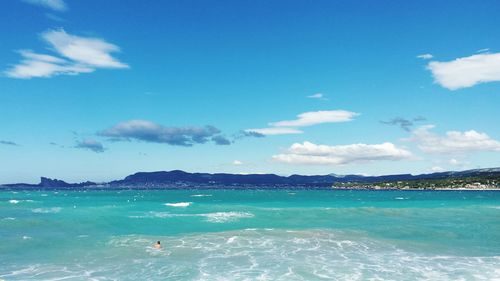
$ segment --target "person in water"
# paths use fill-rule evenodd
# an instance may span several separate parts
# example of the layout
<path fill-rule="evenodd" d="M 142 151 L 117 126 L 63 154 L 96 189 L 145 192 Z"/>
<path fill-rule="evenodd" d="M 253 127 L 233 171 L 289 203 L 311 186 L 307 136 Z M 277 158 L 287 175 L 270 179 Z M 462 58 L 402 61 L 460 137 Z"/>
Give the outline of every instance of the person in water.
<path fill-rule="evenodd" d="M 160 241 L 158 241 L 154 244 L 154 248 L 158 249 L 162 248 L 161 247 Z"/>

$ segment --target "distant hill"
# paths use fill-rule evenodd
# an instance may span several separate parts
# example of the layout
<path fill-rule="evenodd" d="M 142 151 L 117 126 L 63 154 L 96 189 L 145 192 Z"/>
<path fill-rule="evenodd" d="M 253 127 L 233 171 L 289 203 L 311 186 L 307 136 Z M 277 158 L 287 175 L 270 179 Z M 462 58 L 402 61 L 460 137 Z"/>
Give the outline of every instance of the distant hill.
<path fill-rule="evenodd" d="M 45 177 L 41 177 L 40 183 L 36 184 L 19 183 L 9 184 L 5 184 L 1 186 L 8 187 L 13 187 L 36 188 L 70 188 L 87 187 L 94 186 L 97 184 L 96 183 L 88 181 L 87 182 L 77 183 L 68 183 L 64 181 L 60 180 L 47 178 Z"/>
<path fill-rule="evenodd" d="M 479 169 L 456 172 L 452 171 L 417 175 L 407 174 L 376 176 L 348 175 L 337 175 L 333 174 L 327 175 L 314 175 L 308 176 L 302 175 L 280 176 L 273 174 L 235 174 L 217 173 L 213 174 L 205 173 L 190 173 L 178 170 L 170 171 L 146 172 L 141 172 L 128 176 L 122 180 L 113 181 L 108 184 L 115 186 L 126 185 L 130 186 L 141 185 L 149 185 L 168 184 L 184 182 L 184 183 L 222 185 L 296 185 L 329 186 L 336 183 L 352 182 L 369 183 L 392 181 L 426 180 L 431 179 L 441 179 L 495 174 L 500 176 L 500 168 L 491 168 L 487 169 Z"/>
<path fill-rule="evenodd" d="M 487 168 L 462 171 L 457 172 L 453 171 L 415 175 L 409 174 L 403 174 L 376 176 L 348 175 L 338 175 L 334 174 L 324 175 L 301 175 L 281 176 L 274 174 L 239 174 L 217 173 L 212 174 L 208 173 L 189 173 L 181 170 L 148 172 L 139 172 L 128 176 L 123 179 L 100 184 L 92 182 L 74 183 L 69 183 L 59 180 L 42 177 L 39 184 L 30 184 L 20 183 L 3 185 L 3 187 L 46 188 L 59 188 L 102 187 L 129 187 L 133 188 L 166 187 L 178 188 L 187 187 L 219 187 L 250 186 L 265 186 L 270 188 L 284 186 L 323 187 L 329 187 L 337 185 L 342 186 L 350 186 L 361 184 L 366 184 L 399 182 L 455 179 L 466 178 L 489 178 L 500 179 L 500 168 Z"/>

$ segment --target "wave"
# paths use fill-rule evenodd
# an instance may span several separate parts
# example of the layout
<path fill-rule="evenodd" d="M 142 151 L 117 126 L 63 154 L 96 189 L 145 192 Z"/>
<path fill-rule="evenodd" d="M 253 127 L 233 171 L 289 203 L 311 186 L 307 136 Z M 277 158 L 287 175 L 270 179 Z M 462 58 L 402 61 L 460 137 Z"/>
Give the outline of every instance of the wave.
<path fill-rule="evenodd" d="M 175 207 L 187 207 L 191 205 L 193 203 L 191 202 L 179 202 L 177 203 L 167 203 L 163 204 L 166 206 Z"/>
<path fill-rule="evenodd" d="M 23 202 L 27 202 L 31 203 L 36 201 L 30 199 L 22 200 L 12 199 L 8 201 L 9 203 L 14 204 L 18 204 Z"/>
<path fill-rule="evenodd" d="M 38 208 L 32 209 L 32 212 L 35 213 L 58 213 L 63 209 L 60 207 L 53 207 L 49 208 Z"/>
<path fill-rule="evenodd" d="M 219 223 L 230 222 L 238 220 L 242 218 L 251 218 L 255 216 L 251 213 L 247 212 L 215 212 L 217 213 L 202 214 L 202 216 L 206 217 L 207 222 Z"/>
<path fill-rule="evenodd" d="M 189 196 L 191 197 L 210 197 L 213 195 L 209 194 L 195 194 L 193 195 Z"/>
<path fill-rule="evenodd" d="M 419 251 L 407 251 L 383 240 L 378 240 L 359 233 L 319 229 L 301 230 L 281 230 L 265 231 L 261 229 L 254 229 L 174 236 L 156 236 L 132 235 L 111 237 L 103 247 L 98 247 L 96 251 L 102 250 L 107 254 L 102 257 L 94 253 L 92 260 L 81 260 L 77 263 L 52 264 L 48 261 L 42 264 L 10 265 L 0 268 L 0 279 L 11 280 L 60 280 L 64 279 L 127 280 L 273 280 L 281 281 L 296 280 L 429 280 L 498 280 L 500 256 L 469 256 L 437 255 Z M 151 245 L 159 239 L 164 248 L 160 250 L 152 249 Z"/>
<path fill-rule="evenodd" d="M 180 214 L 165 212 L 159 212 L 151 211 L 146 214 L 142 215 L 133 215 L 128 217 L 131 218 L 137 219 L 144 218 L 162 218 L 185 217 L 201 217 L 205 218 L 207 222 L 216 223 L 221 223 L 238 221 L 239 219 L 246 218 L 251 218 L 255 216 L 249 212 L 234 212 L 236 211 L 224 212 L 205 213 L 197 214 Z"/>

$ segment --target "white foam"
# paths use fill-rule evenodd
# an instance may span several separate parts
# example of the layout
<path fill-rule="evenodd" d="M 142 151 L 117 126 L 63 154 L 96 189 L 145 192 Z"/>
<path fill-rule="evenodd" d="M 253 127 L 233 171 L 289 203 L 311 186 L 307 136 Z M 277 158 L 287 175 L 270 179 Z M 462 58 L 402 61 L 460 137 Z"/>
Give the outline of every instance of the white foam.
<path fill-rule="evenodd" d="M 210 197 L 213 195 L 209 194 L 195 194 L 193 195 L 189 196 L 191 197 Z"/>
<path fill-rule="evenodd" d="M 144 218 L 161 218 L 184 217 L 205 217 L 207 222 L 216 223 L 220 223 L 233 222 L 243 218 L 251 218 L 255 216 L 251 213 L 247 212 L 234 212 L 236 211 L 224 212 L 205 213 L 197 214 L 180 214 L 165 212 L 158 212 L 152 211 L 142 215 L 132 215 L 128 217 L 137 219 Z"/>
<path fill-rule="evenodd" d="M 229 237 L 227 240 L 226 244 L 229 244 L 234 242 L 238 237 L 239 236 L 231 236 L 233 237 Z"/>
<path fill-rule="evenodd" d="M 22 238 L 23 240 L 27 240 L 32 239 L 32 237 L 28 236 L 23 236 Z"/>
<path fill-rule="evenodd" d="M 398 200 L 406 200 L 409 198 L 401 197 L 396 197 L 393 199 Z"/>
<path fill-rule="evenodd" d="M 32 212 L 35 213 L 57 213 L 61 211 L 63 209 L 60 207 L 52 207 L 50 208 L 38 208 L 32 209 Z"/>
<path fill-rule="evenodd" d="M 175 207 L 187 207 L 191 205 L 193 203 L 191 202 L 178 202 L 176 203 L 167 203 L 163 204 L 166 206 Z"/>
<path fill-rule="evenodd" d="M 208 222 L 217 223 L 222 223 L 235 221 L 241 218 L 251 218 L 255 216 L 251 213 L 247 212 L 215 212 L 217 213 L 202 214 L 202 216 L 206 217 Z"/>
<path fill-rule="evenodd" d="M 247 281 L 252 280 L 301 281 L 332 280 L 498 280 L 500 256 L 467 256 L 437 255 L 420 251 L 413 252 L 401 249 L 390 243 L 368 237 L 360 233 L 344 232 L 318 229 L 289 231 L 283 230 L 265 231 L 261 229 L 245 230 L 158 237 L 159 236 L 130 235 L 113 237 L 104 245 L 87 252 L 93 258 L 86 260 L 81 258 L 61 263 L 46 260 L 44 264 L 32 264 L 28 262 L 8 263 L 0 269 L 0 279 L 11 280 L 219 280 Z M 160 250 L 150 247 L 159 239 L 164 248 Z"/>
<path fill-rule="evenodd" d="M 348 233 L 326 230 L 295 230 L 291 231 L 281 230 L 268 231 L 253 228 L 251 232 L 246 230 L 159 237 L 135 236 L 116 237 L 108 244 L 130 254 L 122 259 L 132 261 L 116 268 L 104 277 L 120 279 L 124 278 L 150 280 L 164 279 L 169 280 L 276 280 L 280 281 L 297 280 L 305 281 L 314 280 L 497 280 L 500 257 L 477 257 L 437 255 L 406 251 L 386 242 L 369 238 L 358 233 Z M 169 254 L 153 249 L 150 245 L 159 239 Z M 161 256 L 161 259 L 151 260 L 151 256 Z"/>
<path fill-rule="evenodd" d="M 13 204 L 17 204 L 21 201 L 13 199 L 8 201 L 10 202 L 9 203 Z"/>

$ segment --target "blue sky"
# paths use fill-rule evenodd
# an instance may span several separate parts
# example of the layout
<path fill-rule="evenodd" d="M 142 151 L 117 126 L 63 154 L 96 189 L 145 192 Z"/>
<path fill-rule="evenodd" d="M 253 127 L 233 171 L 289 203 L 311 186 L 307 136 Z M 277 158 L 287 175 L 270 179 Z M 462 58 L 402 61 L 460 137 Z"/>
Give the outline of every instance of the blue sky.
<path fill-rule="evenodd" d="M 0 127 L 0 182 L 36 182 L 41 175 L 70 181 L 119 179 L 133 172 L 178 169 L 201 172 L 304 174 L 371 174 L 416 173 L 500 166 L 500 35 L 500 4 L 495 1 L 241 1 L 117 1 L 12 0 L 0 2 Z"/>

